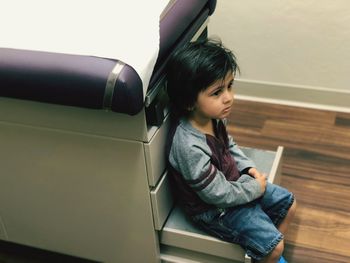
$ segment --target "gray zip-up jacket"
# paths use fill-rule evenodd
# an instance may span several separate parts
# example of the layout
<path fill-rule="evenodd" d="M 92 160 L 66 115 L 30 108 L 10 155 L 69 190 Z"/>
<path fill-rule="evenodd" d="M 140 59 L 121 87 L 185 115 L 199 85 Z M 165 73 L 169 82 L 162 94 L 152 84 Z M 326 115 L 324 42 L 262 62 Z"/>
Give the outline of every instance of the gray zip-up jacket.
<path fill-rule="evenodd" d="M 195 215 L 214 208 L 225 208 L 244 204 L 256 199 L 262 195 L 261 189 L 259 183 L 253 178 L 245 173 L 251 167 L 255 167 L 255 164 L 248 158 L 244 154 L 233 140 L 232 137 L 227 134 L 225 126 L 221 120 L 213 120 L 215 131 L 215 137 L 207 134 L 204 134 L 195 129 L 186 118 L 182 118 L 174 125 L 170 129 L 167 151 L 168 155 L 168 171 L 175 187 L 174 191 L 177 197 L 184 207 L 188 214 Z"/>

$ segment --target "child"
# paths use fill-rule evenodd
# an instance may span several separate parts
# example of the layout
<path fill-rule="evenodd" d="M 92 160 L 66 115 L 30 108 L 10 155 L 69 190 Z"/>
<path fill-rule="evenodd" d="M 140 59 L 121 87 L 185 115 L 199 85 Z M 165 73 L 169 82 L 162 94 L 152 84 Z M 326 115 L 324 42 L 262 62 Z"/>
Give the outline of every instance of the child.
<path fill-rule="evenodd" d="M 252 161 L 246 157 L 226 131 L 224 120 L 229 116 L 233 102 L 233 92 L 232 88 L 235 75 L 238 70 L 235 56 L 218 41 L 206 40 L 191 43 L 175 52 L 171 57 L 167 66 L 167 90 L 172 108 L 172 120 L 167 147 L 168 171 L 176 188 L 174 192 L 186 212 L 195 223 L 210 233 L 226 241 L 240 244 L 246 251 L 249 256 L 260 262 L 283 262 L 281 257 L 284 247 L 283 236 L 295 212 L 295 203 L 293 194 L 281 187 L 268 183 L 265 176 L 259 172 Z"/>

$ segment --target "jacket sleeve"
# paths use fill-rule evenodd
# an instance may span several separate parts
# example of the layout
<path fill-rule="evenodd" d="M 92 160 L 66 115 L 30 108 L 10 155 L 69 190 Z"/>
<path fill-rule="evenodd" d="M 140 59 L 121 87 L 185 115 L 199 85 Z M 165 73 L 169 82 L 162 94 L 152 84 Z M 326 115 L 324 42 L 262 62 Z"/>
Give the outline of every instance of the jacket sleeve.
<path fill-rule="evenodd" d="M 176 170 L 182 174 L 186 182 L 198 195 L 203 201 L 221 208 L 230 207 L 250 202 L 250 201 L 254 200 L 262 195 L 261 189 L 259 183 L 255 180 L 248 180 L 232 182 L 227 181 L 223 173 L 216 168 L 210 161 L 211 152 L 207 144 L 203 143 L 192 143 L 187 142 L 183 143 L 174 143 L 170 152 L 169 160 L 171 164 Z"/>
<path fill-rule="evenodd" d="M 254 167 L 256 167 L 255 163 L 249 158 L 246 156 L 233 139 L 232 136 L 228 135 L 229 141 L 229 150 L 231 154 L 234 158 L 236 162 L 238 170 L 241 172 L 247 168 Z"/>

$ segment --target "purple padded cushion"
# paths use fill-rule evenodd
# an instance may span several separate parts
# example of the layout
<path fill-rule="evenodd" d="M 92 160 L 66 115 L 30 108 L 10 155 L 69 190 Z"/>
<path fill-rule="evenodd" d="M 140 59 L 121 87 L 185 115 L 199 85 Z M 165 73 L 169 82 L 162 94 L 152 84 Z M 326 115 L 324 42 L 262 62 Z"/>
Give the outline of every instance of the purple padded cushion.
<path fill-rule="evenodd" d="M 115 65 L 116 61 L 97 57 L 70 55 L 45 52 L 22 50 L 0 48 L 0 96 L 17 98 L 57 104 L 99 109 L 103 108 L 102 107 L 106 83 L 109 74 Z M 118 91 L 113 98 L 111 109 L 117 112 L 127 113 L 133 115 L 142 110 L 143 100 L 142 81 L 134 69 L 126 64 L 122 70 L 114 89 Z"/>

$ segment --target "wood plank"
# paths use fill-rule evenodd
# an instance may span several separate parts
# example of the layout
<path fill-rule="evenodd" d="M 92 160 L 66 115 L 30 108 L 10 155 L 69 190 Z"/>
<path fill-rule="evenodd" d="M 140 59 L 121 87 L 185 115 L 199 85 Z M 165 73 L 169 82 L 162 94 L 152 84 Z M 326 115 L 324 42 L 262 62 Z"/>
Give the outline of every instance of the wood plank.
<path fill-rule="evenodd" d="M 296 244 L 300 247 L 339 255 L 345 257 L 349 257 L 350 232 L 349 213 L 331 210 L 322 209 L 312 206 L 305 205 L 304 203 L 299 203 L 298 208 L 298 213 L 293 224 L 286 236 L 286 242 L 292 244 Z"/>
<path fill-rule="evenodd" d="M 327 126 L 319 125 L 316 123 L 309 123 L 293 122 L 291 121 L 285 122 L 273 120 L 267 120 L 261 133 L 266 136 L 273 137 L 283 138 L 286 142 L 301 143 L 306 143 L 315 145 L 333 146 L 350 147 L 350 134 L 348 129 L 344 128 L 337 128 L 332 125 Z"/>
<path fill-rule="evenodd" d="M 282 178 L 283 176 L 281 184 L 295 194 L 297 200 L 302 202 L 311 206 L 315 206 L 319 208 L 328 209 L 332 209 L 337 212 L 339 211 L 348 212 L 350 217 L 350 201 L 349 196 L 350 190 L 350 186 L 339 184 L 332 184 L 314 180 L 301 178 L 294 176 L 287 176 L 283 171 Z"/>
<path fill-rule="evenodd" d="M 335 117 L 337 113 L 329 111 L 308 109 L 299 107 L 290 106 L 274 104 L 270 104 L 258 102 L 254 102 L 241 100 L 236 100 L 230 117 L 228 118 L 233 121 L 237 124 L 235 117 L 242 113 L 247 114 L 249 117 L 248 122 L 253 120 L 256 118 L 264 118 L 280 120 L 285 122 L 290 121 L 297 121 L 306 123 L 313 122 L 316 120 L 319 125 L 333 125 Z"/>
<path fill-rule="evenodd" d="M 335 126 L 340 127 L 344 126 L 346 127 L 350 127 L 350 114 L 342 113 L 338 113 L 336 116 L 335 122 Z"/>
<path fill-rule="evenodd" d="M 335 263 L 346 263 L 350 262 L 348 256 L 342 256 L 332 252 L 327 251 L 326 253 L 325 251 L 318 249 L 306 248 L 306 247 L 295 245 L 291 245 L 287 244 L 285 247 L 284 256 L 290 263 L 330 263 L 330 262 Z"/>
<path fill-rule="evenodd" d="M 315 181 L 323 182 L 331 184 L 339 184 L 343 185 L 350 186 L 350 178 L 349 174 L 350 168 L 350 161 L 346 159 L 339 158 L 330 156 L 323 154 L 316 153 L 301 149 L 291 149 L 289 148 L 285 150 L 284 167 L 283 171 L 285 175 L 289 175 L 294 178 L 298 178 Z"/>

